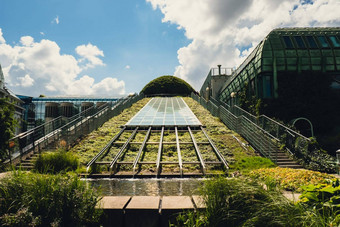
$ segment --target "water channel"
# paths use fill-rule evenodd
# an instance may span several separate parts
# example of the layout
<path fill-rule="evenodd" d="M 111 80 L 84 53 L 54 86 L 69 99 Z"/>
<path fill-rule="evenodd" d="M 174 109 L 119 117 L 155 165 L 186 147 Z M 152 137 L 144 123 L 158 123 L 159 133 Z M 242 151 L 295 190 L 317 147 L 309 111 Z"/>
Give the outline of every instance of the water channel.
<path fill-rule="evenodd" d="M 163 178 L 161 179 L 157 178 L 135 179 L 111 179 L 103 178 L 101 179 L 83 179 L 91 186 L 96 190 L 98 190 L 102 196 L 182 196 L 199 195 L 198 189 L 203 185 L 205 178 Z"/>

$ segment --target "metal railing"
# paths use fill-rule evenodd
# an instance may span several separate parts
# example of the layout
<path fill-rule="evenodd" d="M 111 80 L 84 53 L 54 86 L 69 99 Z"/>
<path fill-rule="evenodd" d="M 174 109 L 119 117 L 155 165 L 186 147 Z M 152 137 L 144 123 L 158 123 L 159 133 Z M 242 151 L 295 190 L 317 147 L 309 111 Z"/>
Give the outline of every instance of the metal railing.
<path fill-rule="evenodd" d="M 98 128 L 109 119 L 121 113 L 125 109 L 129 107 L 134 103 L 145 97 L 141 94 L 130 97 L 118 99 L 115 103 L 108 103 L 97 108 L 93 107 L 89 108 L 74 116 L 69 118 L 63 117 L 59 117 L 24 133 L 18 135 L 9 141 L 10 147 L 9 157 L 3 164 L 13 163 L 14 164 L 18 162 L 29 153 L 34 152 L 39 152 L 43 149 L 45 149 L 52 145 L 55 147 L 59 145 L 67 148 L 71 145 L 78 139 Z"/>
<path fill-rule="evenodd" d="M 264 115 L 257 117 L 249 113 L 236 105 L 230 107 L 227 103 L 220 102 L 212 98 L 208 101 L 201 97 L 193 93 L 192 93 L 191 97 L 198 102 L 215 116 L 220 118 L 223 123 L 232 130 L 238 133 L 242 136 L 259 152 L 266 157 L 270 158 L 273 162 L 277 163 L 277 155 L 280 144 L 284 144 L 289 153 L 294 155 L 300 153 L 302 148 L 296 145 L 297 139 L 302 140 L 307 143 L 311 140 L 299 133 L 276 121 Z"/>

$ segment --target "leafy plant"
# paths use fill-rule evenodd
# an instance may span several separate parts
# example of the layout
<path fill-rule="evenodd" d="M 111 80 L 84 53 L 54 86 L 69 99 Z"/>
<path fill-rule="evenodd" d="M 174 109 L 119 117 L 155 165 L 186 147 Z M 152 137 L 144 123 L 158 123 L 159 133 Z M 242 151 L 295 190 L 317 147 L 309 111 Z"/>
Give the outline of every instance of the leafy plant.
<path fill-rule="evenodd" d="M 206 207 L 205 211 L 200 211 L 196 214 L 190 213 L 185 213 L 180 215 L 177 220 L 177 226 L 195 226 L 196 222 L 200 226 L 301 226 L 301 222 L 304 210 L 289 201 L 274 187 L 272 190 L 264 189 L 263 185 L 252 180 L 248 179 L 234 178 L 230 179 L 222 178 L 215 178 L 205 182 L 205 184 L 201 190 L 202 195 L 204 199 Z"/>
<path fill-rule="evenodd" d="M 268 179 L 276 181 L 278 185 L 282 188 L 286 190 L 302 192 L 302 187 L 311 184 L 318 184 L 323 183 L 330 184 L 334 178 L 333 176 L 328 174 L 315 171 L 301 169 L 297 169 L 283 168 L 277 167 L 275 168 L 265 168 L 254 170 L 249 173 L 249 176 L 255 179 L 259 180 L 263 182 L 267 181 Z"/>
<path fill-rule="evenodd" d="M 340 226 L 340 190 L 339 179 L 332 181 L 332 184 L 324 184 L 312 185 L 304 186 L 302 195 L 300 197 L 299 203 L 313 210 L 319 216 L 324 218 L 327 223 L 331 226 Z"/>
<path fill-rule="evenodd" d="M 79 164 L 78 158 L 72 153 L 71 152 L 67 152 L 63 150 L 58 150 L 60 151 L 51 152 L 47 152 L 40 154 L 34 164 L 34 170 L 35 170 L 40 173 L 57 173 L 62 172 L 73 171 L 77 169 Z"/>
<path fill-rule="evenodd" d="M 18 123 L 14 116 L 15 109 L 13 104 L 10 103 L 8 99 L 5 99 L 1 98 L 0 101 L 0 160 L 2 161 L 8 158 L 9 153 L 9 143 L 10 137 L 11 139 L 14 134 L 14 130 Z"/>
<path fill-rule="evenodd" d="M 0 180 L 0 226 L 6 226 L 80 226 L 97 225 L 102 211 L 96 208 L 99 198 L 96 192 L 86 186 L 86 182 L 82 181 L 75 175 L 45 175 L 29 173 L 13 172 L 11 175 Z"/>

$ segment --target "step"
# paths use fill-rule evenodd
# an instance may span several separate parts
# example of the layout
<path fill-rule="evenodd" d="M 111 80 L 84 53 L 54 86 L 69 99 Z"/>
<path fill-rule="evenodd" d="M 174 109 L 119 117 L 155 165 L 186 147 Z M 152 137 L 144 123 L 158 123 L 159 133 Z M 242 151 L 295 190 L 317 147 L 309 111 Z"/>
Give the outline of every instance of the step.
<path fill-rule="evenodd" d="M 278 161 L 277 164 L 280 165 L 288 165 L 292 164 L 296 165 L 297 163 L 295 161 L 291 160 L 289 161 Z"/>
<path fill-rule="evenodd" d="M 303 168 L 301 165 L 297 164 L 293 164 L 291 165 L 279 165 L 279 167 L 284 168 L 289 168 L 298 169 Z"/>

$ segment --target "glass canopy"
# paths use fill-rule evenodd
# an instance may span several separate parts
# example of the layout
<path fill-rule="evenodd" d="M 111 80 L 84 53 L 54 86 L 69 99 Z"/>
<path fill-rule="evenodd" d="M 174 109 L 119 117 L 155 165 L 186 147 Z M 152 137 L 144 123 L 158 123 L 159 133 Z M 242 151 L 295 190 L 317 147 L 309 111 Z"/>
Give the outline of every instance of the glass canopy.
<path fill-rule="evenodd" d="M 125 126 L 201 126 L 200 122 L 191 110 L 187 105 L 182 98 L 176 97 L 162 97 L 164 98 L 156 97 L 158 98 L 153 98 L 131 119 L 129 121 Z"/>

